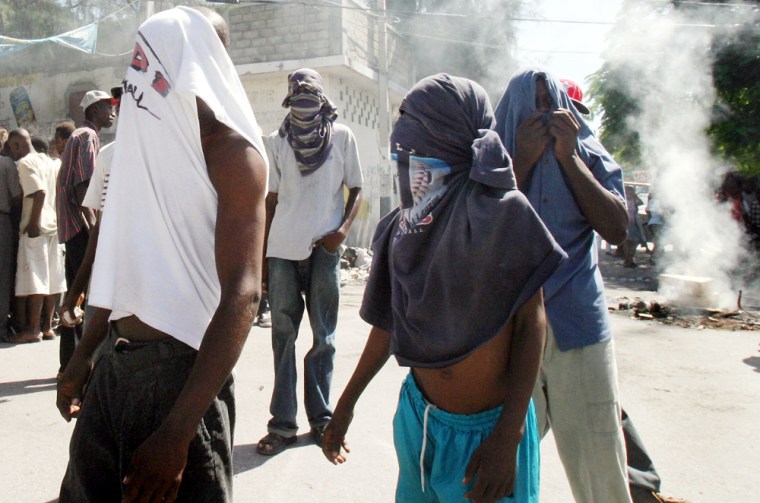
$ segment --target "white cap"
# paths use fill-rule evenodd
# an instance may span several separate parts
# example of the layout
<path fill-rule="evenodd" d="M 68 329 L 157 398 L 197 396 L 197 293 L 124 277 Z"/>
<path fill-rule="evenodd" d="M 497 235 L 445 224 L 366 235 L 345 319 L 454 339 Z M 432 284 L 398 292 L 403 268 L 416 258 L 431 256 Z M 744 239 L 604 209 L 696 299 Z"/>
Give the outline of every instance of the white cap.
<path fill-rule="evenodd" d="M 112 96 L 107 93 L 103 91 L 97 90 L 91 90 L 85 94 L 83 98 L 80 103 L 81 108 L 86 111 L 87 108 L 93 104 L 99 101 L 107 100 L 111 101 L 112 106 L 116 104 L 116 100 Z"/>

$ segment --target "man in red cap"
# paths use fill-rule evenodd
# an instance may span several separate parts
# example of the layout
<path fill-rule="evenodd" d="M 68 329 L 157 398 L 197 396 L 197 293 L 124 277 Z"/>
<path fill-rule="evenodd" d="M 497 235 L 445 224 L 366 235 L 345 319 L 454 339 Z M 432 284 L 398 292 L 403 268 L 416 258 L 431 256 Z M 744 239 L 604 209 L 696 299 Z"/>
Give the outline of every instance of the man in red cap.
<path fill-rule="evenodd" d="M 62 157 L 62 164 L 57 183 L 57 214 L 59 242 L 66 246 L 65 261 L 66 279 L 69 286 L 73 281 L 84 257 L 90 230 L 95 225 L 95 218 L 91 209 L 83 207 L 82 203 L 95 167 L 95 160 L 100 148 L 100 140 L 98 134 L 101 129 L 111 127 L 115 118 L 114 107 L 117 101 L 105 91 L 91 90 L 85 94 L 80 104 L 85 114 L 85 120 L 72 134 L 67 142 Z M 75 345 L 75 338 L 81 338 L 82 330 L 81 325 L 75 328 L 61 327 L 60 363 L 59 374 L 64 370 L 73 353 Z"/>

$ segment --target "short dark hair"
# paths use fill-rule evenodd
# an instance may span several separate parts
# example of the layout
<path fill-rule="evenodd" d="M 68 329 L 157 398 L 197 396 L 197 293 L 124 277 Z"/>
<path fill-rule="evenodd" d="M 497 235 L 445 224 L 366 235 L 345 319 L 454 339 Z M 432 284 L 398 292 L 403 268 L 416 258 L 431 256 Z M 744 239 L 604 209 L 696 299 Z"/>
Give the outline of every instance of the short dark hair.
<path fill-rule="evenodd" d="M 67 121 L 60 123 L 56 126 L 55 131 L 55 135 L 62 139 L 67 140 L 75 130 L 75 126 L 73 122 Z"/>
<path fill-rule="evenodd" d="M 41 137 L 33 136 L 31 139 L 32 146 L 36 152 L 47 154 L 49 153 L 49 145 L 48 141 Z"/>
<path fill-rule="evenodd" d="M 207 7 L 201 6 L 196 6 L 192 8 L 204 15 L 210 22 L 215 30 L 225 49 L 229 49 L 229 29 L 226 20 L 216 11 Z"/>
<path fill-rule="evenodd" d="M 15 128 L 9 132 L 8 139 L 8 143 L 12 139 L 18 136 L 23 136 L 25 130 L 22 128 Z"/>

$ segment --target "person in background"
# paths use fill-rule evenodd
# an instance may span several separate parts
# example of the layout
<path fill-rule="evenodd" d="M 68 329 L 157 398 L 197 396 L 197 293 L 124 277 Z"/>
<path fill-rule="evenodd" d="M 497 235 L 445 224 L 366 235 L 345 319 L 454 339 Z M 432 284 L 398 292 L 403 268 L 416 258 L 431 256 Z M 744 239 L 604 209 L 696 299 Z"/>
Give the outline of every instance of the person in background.
<path fill-rule="evenodd" d="M 0 157 L 0 340 L 7 340 L 14 332 L 10 322 L 11 302 L 16 269 L 15 264 L 16 243 L 19 235 L 14 230 L 12 215 L 13 211 L 20 207 L 23 194 L 17 169 L 14 161 L 10 156 L 9 145 L 4 140 Z M 4 136 L 7 140 L 7 130 Z"/>
<path fill-rule="evenodd" d="M 647 242 L 643 226 L 639 217 L 638 209 L 643 203 L 636 193 L 635 186 L 625 185 L 626 206 L 628 217 L 628 226 L 626 238 L 623 244 L 623 251 L 624 267 L 629 268 L 636 268 L 637 264 L 634 259 L 637 248 L 641 245 L 647 246 Z"/>
<path fill-rule="evenodd" d="M 18 298 L 23 298 L 25 302 L 16 302 L 20 308 L 17 312 L 19 325 L 23 327 L 22 331 L 9 340 L 15 343 L 38 342 L 43 339 L 51 340 L 56 337 L 52 325 L 54 312 L 59 296 L 66 288 L 63 253 L 57 235 L 55 196 L 56 180 L 60 165 L 47 156 L 48 144 L 39 138 L 32 139 L 24 128 L 12 130 L 9 139 L 12 154 L 18 159 L 18 172 L 24 195 L 20 226 L 21 230 L 15 293 Z"/>
<path fill-rule="evenodd" d="M 725 175 L 722 183 L 716 195 L 718 201 L 729 205 L 730 212 L 732 219 L 744 227 L 744 215 L 742 203 L 742 176 L 737 172 L 730 172 Z"/>
<path fill-rule="evenodd" d="M 650 263 L 656 264 L 663 252 L 662 247 L 660 242 L 665 222 L 663 213 L 661 207 L 661 202 L 654 190 L 650 190 L 647 200 L 646 211 L 647 217 L 647 228 L 653 244 L 650 257 Z"/>
<path fill-rule="evenodd" d="M 114 108 L 115 100 L 105 92 L 93 89 L 85 94 L 80 104 L 85 114 L 85 120 L 71 135 L 66 142 L 57 183 L 57 216 L 59 241 L 65 245 L 66 284 L 71 285 L 84 258 L 90 231 L 96 222 L 92 210 L 81 206 L 95 166 L 95 160 L 100 148 L 99 130 L 112 126 L 115 118 Z M 62 326 L 60 330 L 61 340 L 60 344 L 58 377 L 62 373 L 70 359 L 77 341 L 81 338 L 82 328 L 79 324 L 77 327 Z"/>
<path fill-rule="evenodd" d="M 62 157 L 65 150 L 66 143 L 76 129 L 74 123 L 69 121 L 65 121 L 56 125 L 54 136 L 52 144 L 56 155 L 51 157 L 58 159 L 58 161 L 62 163 Z"/>
<path fill-rule="evenodd" d="M 298 426 L 296 422 L 297 408 L 295 345 L 305 308 L 307 309 L 313 335 L 313 346 L 304 359 L 304 401 L 312 438 L 321 446 L 322 431 L 332 416 L 330 390 L 335 350 L 334 342 L 339 303 L 339 249 L 348 234 L 359 207 L 363 180 L 356 141 L 350 128 L 334 122 L 337 117 L 336 109 L 324 93 L 322 77 L 317 71 L 305 68 L 288 75 L 288 91 L 282 106 L 290 110 L 280 128 L 267 138 L 267 150 L 271 168 L 267 201 L 267 242 L 266 253 L 268 273 L 265 277 L 272 317 L 272 343 L 274 358 L 275 379 L 270 406 L 271 417 L 267 426 L 268 434 L 258 442 L 257 453 L 272 456 L 295 442 Z M 348 197 L 344 202 L 344 188 L 348 190 Z"/>
<path fill-rule="evenodd" d="M 68 316 L 63 318 L 64 326 L 74 327 L 90 318 L 94 312 L 87 306 L 84 313 L 76 314 L 75 309 L 79 308 L 84 298 L 87 287 L 89 283 L 94 262 L 103 210 L 114 151 L 115 142 L 114 140 L 101 148 L 96 159 L 96 164 L 81 206 L 91 209 L 96 216 L 96 222 L 89 234 L 87 246 L 84 256 L 73 281 L 69 285 L 68 290 L 61 306 L 61 313 L 68 313 Z M 121 99 L 123 92 L 121 87 L 112 87 L 111 94 L 116 101 L 116 115 L 118 116 Z M 75 323 L 69 323 L 65 320 L 73 320 Z"/>

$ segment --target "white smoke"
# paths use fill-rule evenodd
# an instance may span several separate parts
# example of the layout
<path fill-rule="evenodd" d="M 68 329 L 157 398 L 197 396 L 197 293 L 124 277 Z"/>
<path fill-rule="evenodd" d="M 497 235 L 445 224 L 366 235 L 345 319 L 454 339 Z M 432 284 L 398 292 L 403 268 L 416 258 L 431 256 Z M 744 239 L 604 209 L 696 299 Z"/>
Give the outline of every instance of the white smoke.
<path fill-rule="evenodd" d="M 638 102 L 641 112 L 630 124 L 640 135 L 644 167 L 651 171 L 654 191 L 667 216 L 667 232 L 661 241 L 672 243 L 675 251 L 663 255 L 664 273 L 713 278 L 711 286 L 720 307 L 736 307 L 737 291 L 745 287 L 740 278 L 741 267 L 751 259 L 744 242 L 743 230 L 731 219 L 729 206 L 719 204 L 714 195 L 723 175 L 732 168 L 711 155 L 710 144 L 705 132 L 709 124 L 715 97 L 712 76 L 713 55 L 711 49 L 715 41 L 724 41 L 738 31 L 739 23 L 757 23 L 757 10 L 744 7 L 704 6 L 675 9 L 663 2 L 628 1 L 624 5 L 617 25 L 611 36 L 610 50 L 605 56 L 616 69 L 624 72 L 630 95 Z M 670 299 L 678 298 L 682 292 L 671 290 L 660 292 Z"/>

